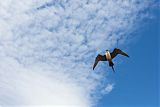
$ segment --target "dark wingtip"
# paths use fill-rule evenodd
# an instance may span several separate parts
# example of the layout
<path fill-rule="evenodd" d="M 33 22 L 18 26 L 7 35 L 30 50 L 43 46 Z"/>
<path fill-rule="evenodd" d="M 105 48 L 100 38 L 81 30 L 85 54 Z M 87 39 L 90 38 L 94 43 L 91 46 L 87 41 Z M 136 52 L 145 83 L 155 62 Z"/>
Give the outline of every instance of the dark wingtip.
<path fill-rule="evenodd" d="M 129 57 L 131 57 L 129 55 L 125 53 L 124 56 Z"/>

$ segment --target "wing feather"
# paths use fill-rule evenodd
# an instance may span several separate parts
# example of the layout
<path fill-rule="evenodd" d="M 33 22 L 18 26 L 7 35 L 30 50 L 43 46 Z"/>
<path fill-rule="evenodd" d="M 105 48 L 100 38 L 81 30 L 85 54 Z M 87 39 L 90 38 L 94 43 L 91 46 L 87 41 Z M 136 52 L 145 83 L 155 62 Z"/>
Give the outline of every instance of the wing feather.
<path fill-rule="evenodd" d="M 124 56 L 129 57 L 126 53 L 121 50 L 117 48 L 115 48 L 111 54 L 112 59 L 115 57 L 119 54 L 123 55 Z"/>
<path fill-rule="evenodd" d="M 104 54 L 104 56 L 99 54 L 98 54 L 95 60 L 95 62 L 93 66 L 93 71 L 94 69 L 100 60 L 101 61 L 106 61 L 106 58 Z"/>

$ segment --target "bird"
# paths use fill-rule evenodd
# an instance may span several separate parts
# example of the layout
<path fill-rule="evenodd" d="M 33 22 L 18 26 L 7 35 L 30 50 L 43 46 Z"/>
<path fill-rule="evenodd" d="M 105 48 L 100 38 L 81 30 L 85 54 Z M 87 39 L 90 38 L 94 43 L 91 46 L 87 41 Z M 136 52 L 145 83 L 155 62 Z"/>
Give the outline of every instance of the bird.
<path fill-rule="evenodd" d="M 121 50 L 117 48 L 116 47 L 113 51 L 113 52 L 110 53 L 109 50 L 106 50 L 105 55 L 98 54 L 96 58 L 95 59 L 94 65 L 93 66 L 93 70 L 94 70 L 99 61 L 108 61 L 109 62 L 109 66 L 112 67 L 113 72 L 115 72 L 113 65 L 114 67 L 114 63 L 112 61 L 113 57 L 114 58 L 119 54 L 123 55 L 124 56 L 129 57 L 129 55 L 128 55 L 124 52 Z"/>

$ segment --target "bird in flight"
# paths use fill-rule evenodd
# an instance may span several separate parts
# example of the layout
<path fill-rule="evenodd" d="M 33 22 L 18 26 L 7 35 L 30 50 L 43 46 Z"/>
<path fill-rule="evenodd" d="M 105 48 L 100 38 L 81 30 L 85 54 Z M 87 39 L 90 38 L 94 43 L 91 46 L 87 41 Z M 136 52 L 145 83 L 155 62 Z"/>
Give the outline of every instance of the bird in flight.
<path fill-rule="evenodd" d="M 105 55 L 102 55 L 98 54 L 95 60 L 95 62 L 93 66 L 93 70 L 94 70 L 99 61 L 108 61 L 109 62 L 109 66 L 112 67 L 113 71 L 115 72 L 113 65 L 114 67 L 114 63 L 112 61 L 113 57 L 114 58 L 119 54 L 123 55 L 124 56 L 129 57 L 126 53 L 121 50 L 117 48 L 115 48 L 111 54 L 108 49 L 107 51 L 106 49 L 106 51 Z"/>

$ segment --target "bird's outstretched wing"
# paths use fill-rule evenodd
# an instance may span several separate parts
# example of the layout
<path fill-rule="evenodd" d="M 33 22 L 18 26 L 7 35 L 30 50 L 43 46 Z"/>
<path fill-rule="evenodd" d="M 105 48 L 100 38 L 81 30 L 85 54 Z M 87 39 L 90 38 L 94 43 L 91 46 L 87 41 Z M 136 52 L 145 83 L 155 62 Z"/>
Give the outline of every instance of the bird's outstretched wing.
<path fill-rule="evenodd" d="M 115 48 L 111 54 L 111 57 L 112 59 L 119 54 L 120 54 L 124 56 L 129 57 L 126 53 L 117 48 Z"/>
<path fill-rule="evenodd" d="M 98 54 L 95 60 L 95 62 L 93 66 L 93 71 L 94 69 L 100 60 L 101 61 L 106 61 L 107 60 L 105 56 L 106 55 L 102 55 Z"/>

